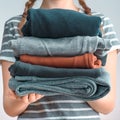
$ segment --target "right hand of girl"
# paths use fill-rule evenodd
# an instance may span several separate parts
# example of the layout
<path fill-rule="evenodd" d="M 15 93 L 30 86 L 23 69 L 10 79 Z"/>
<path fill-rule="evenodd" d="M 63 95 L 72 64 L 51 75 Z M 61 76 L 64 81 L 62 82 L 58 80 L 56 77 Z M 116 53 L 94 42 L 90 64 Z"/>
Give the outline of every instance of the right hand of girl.
<path fill-rule="evenodd" d="M 42 95 L 34 93 L 28 94 L 24 96 L 17 96 L 14 91 L 13 92 L 10 88 L 8 94 L 9 98 L 10 98 L 14 100 L 16 100 L 21 101 L 21 102 L 26 104 L 27 105 L 31 104 L 31 103 L 35 102 L 40 99 L 44 97 L 44 95 Z"/>

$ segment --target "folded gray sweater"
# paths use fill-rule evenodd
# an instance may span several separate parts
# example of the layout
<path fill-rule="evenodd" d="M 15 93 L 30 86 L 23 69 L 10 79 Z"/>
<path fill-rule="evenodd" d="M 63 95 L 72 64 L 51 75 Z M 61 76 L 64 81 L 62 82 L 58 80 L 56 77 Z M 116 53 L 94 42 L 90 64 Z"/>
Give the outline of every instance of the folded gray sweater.
<path fill-rule="evenodd" d="M 95 53 L 96 56 L 101 57 L 105 56 L 107 53 L 111 48 L 113 46 L 116 44 L 118 44 L 118 42 L 114 42 L 114 43 L 108 39 L 104 39 L 97 36 L 92 37 L 88 36 L 77 36 L 73 37 L 68 37 L 53 39 L 49 38 L 45 38 L 27 37 L 23 37 L 19 38 L 16 40 L 12 40 L 8 42 L 8 45 L 13 49 L 15 56 L 18 56 L 22 54 L 36 55 L 43 56 L 73 56 L 80 55 L 86 53 Z"/>

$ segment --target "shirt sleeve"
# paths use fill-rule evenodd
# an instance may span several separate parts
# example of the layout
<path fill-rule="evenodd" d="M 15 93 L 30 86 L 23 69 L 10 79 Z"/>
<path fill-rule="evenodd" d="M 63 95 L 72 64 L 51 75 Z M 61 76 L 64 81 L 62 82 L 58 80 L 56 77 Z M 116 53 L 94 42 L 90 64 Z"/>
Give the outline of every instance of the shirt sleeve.
<path fill-rule="evenodd" d="M 111 22 L 110 18 L 108 17 L 103 17 L 102 25 L 103 27 L 102 26 L 103 30 L 103 36 L 101 36 L 105 39 L 110 39 L 110 41 L 111 41 L 113 46 L 112 47 L 109 52 L 114 50 L 118 50 L 119 52 L 120 46 L 120 41 L 117 37 L 116 33 L 114 29 L 114 26 Z"/>
<path fill-rule="evenodd" d="M 4 28 L 3 36 L 1 48 L 0 55 L 0 63 L 3 59 L 4 60 L 11 62 L 15 62 L 16 60 L 14 56 L 13 50 L 8 46 L 8 41 L 12 40 L 16 40 L 19 36 L 20 38 L 20 34 L 18 32 L 18 27 L 17 27 L 19 22 L 21 21 L 17 18 L 18 19 L 14 18 L 13 18 L 9 20 L 5 23 Z"/>

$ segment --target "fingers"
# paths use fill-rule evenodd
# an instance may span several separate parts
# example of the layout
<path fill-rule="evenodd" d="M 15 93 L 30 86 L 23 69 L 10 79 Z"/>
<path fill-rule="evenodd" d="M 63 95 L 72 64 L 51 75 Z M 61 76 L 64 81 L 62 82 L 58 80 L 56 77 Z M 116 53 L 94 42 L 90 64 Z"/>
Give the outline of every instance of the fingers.
<path fill-rule="evenodd" d="M 33 93 L 26 95 L 20 98 L 24 101 L 22 102 L 29 104 L 34 102 L 42 98 L 43 97 L 45 96 L 43 95 L 38 94 L 34 93 Z"/>
<path fill-rule="evenodd" d="M 28 95 L 28 101 L 31 103 L 35 101 L 36 100 L 36 96 L 35 93 L 32 93 Z"/>
<path fill-rule="evenodd" d="M 38 100 L 44 97 L 44 95 L 36 94 L 35 93 L 36 97 L 37 101 Z"/>
<path fill-rule="evenodd" d="M 29 104 L 28 95 L 29 94 L 26 95 L 21 97 L 22 101 L 27 104 Z"/>

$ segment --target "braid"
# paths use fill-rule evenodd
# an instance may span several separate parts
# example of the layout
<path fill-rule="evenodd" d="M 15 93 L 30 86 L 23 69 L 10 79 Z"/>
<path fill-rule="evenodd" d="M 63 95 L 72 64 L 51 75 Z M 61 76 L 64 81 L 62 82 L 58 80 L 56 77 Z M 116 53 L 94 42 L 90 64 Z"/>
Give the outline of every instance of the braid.
<path fill-rule="evenodd" d="M 78 0 L 81 6 L 84 8 L 84 12 L 89 15 L 91 15 L 91 8 L 89 8 L 86 4 L 84 0 Z M 103 30 L 103 26 L 101 24 L 100 29 L 102 33 L 103 34 L 104 34 Z"/>
<path fill-rule="evenodd" d="M 91 8 L 89 8 L 86 4 L 84 0 L 78 0 L 81 6 L 83 7 L 84 11 L 86 14 L 90 14 L 91 16 Z"/>
<path fill-rule="evenodd" d="M 37 0 L 28 0 L 25 4 L 24 12 L 23 12 L 21 21 L 18 25 L 18 27 L 20 31 L 19 30 L 20 34 L 22 34 L 21 31 L 21 29 L 25 23 L 26 22 L 27 12 L 34 4 L 36 1 Z"/>

